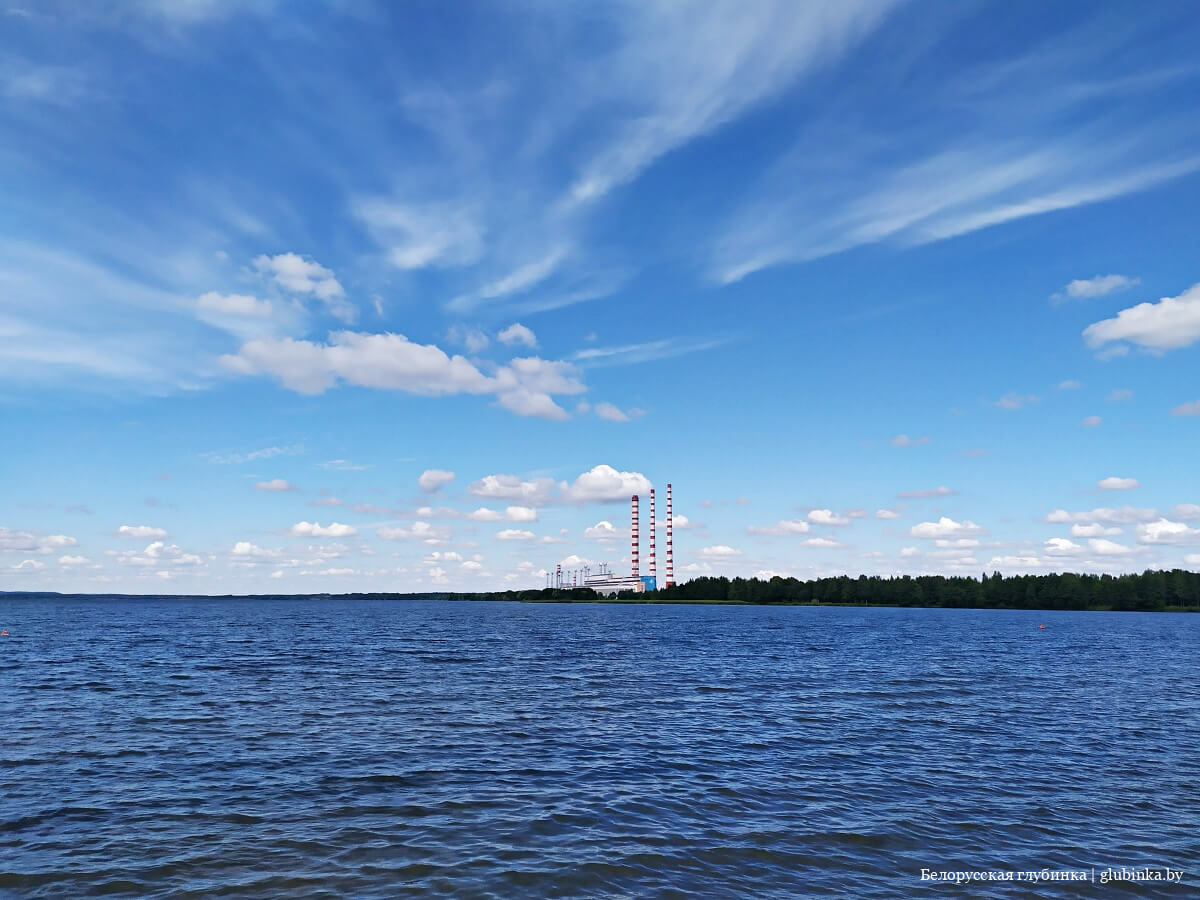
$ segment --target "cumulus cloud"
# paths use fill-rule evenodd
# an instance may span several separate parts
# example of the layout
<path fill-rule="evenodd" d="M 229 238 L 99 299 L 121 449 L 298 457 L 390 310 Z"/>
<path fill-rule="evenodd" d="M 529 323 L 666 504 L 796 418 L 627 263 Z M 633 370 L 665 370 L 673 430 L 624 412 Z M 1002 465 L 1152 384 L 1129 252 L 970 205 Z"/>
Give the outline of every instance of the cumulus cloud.
<path fill-rule="evenodd" d="M 522 345 L 533 348 L 537 346 L 537 340 L 533 331 L 521 323 L 514 323 L 498 333 L 497 338 L 501 343 L 510 346 Z"/>
<path fill-rule="evenodd" d="M 345 302 L 345 292 L 332 271 L 314 261 L 308 260 L 295 253 L 285 253 L 272 256 L 260 255 L 253 260 L 255 268 L 285 291 L 295 294 L 312 295 L 324 303 L 332 314 L 345 321 L 352 321 L 355 316 L 355 309 Z"/>
<path fill-rule="evenodd" d="M 1107 477 L 1099 481 L 1097 486 L 1102 490 L 1118 491 L 1134 489 L 1140 487 L 1140 483 L 1136 479 L 1132 478 L 1118 477 Z"/>
<path fill-rule="evenodd" d="M 90 562 L 89 558 L 81 555 L 63 555 L 58 558 L 58 563 L 64 566 L 81 565 Z"/>
<path fill-rule="evenodd" d="M 650 481 L 640 472 L 619 471 L 606 464 L 600 464 L 577 477 L 572 484 L 562 489 L 562 496 L 565 501 L 578 503 L 591 502 L 616 502 L 629 500 L 632 495 L 647 495 L 652 486 Z"/>
<path fill-rule="evenodd" d="M 418 477 L 418 485 L 423 492 L 430 493 L 435 492 L 454 480 L 456 476 L 453 471 L 434 469 L 427 469 Z"/>
<path fill-rule="evenodd" d="M 622 532 L 618 529 L 609 521 L 603 520 L 585 529 L 582 535 L 587 538 L 603 540 L 608 539 L 614 539 L 621 536 Z"/>
<path fill-rule="evenodd" d="M 251 295 L 229 294 L 223 295 L 216 292 L 207 292 L 196 299 L 196 307 L 199 312 L 213 314 L 217 316 L 229 316 L 253 319 L 269 319 L 274 312 L 270 300 L 261 300 Z"/>
<path fill-rule="evenodd" d="M 516 529 L 504 529 L 499 531 L 495 535 L 497 539 L 507 541 L 521 541 L 532 540 L 536 537 L 531 531 Z"/>
<path fill-rule="evenodd" d="M 910 530 L 910 534 L 915 537 L 930 539 L 963 537 L 982 533 L 983 529 L 969 520 L 958 522 L 942 515 L 937 522 L 923 522 L 913 526 Z"/>
<path fill-rule="evenodd" d="M 1196 284 L 1178 296 L 1161 298 L 1157 303 L 1145 302 L 1120 311 L 1116 317 L 1094 323 L 1084 330 L 1083 337 L 1089 348 L 1099 348 L 1111 342 L 1123 341 L 1157 352 L 1184 347 L 1200 339 L 1200 284 Z"/>
<path fill-rule="evenodd" d="M 1200 399 L 1185 403 L 1173 408 L 1171 412 L 1172 416 L 1187 416 L 1200 415 Z"/>
<path fill-rule="evenodd" d="M 801 542 L 802 546 L 807 546 L 829 548 L 841 546 L 837 541 L 824 537 L 812 537 Z"/>
<path fill-rule="evenodd" d="M 1183 522 L 1172 521 L 1160 516 L 1157 520 L 1137 525 L 1138 542 L 1146 544 L 1173 543 L 1188 543 L 1196 541 L 1200 536 L 1200 529 L 1193 529 Z"/>
<path fill-rule="evenodd" d="M 706 547 L 700 549 L 700 556 L 710 559 L 729 558 L 742 555 L 742 551 L 726 545 L 715 545 Z"/>
<path fill-rule="evenodd" d="M 255 489 L 268 492 L 287 492 L 297 490 L 294 486 L 284 479 L 280 478 L 276 478 L 268 481 L 256 482 Z"/>
<path fill-rule="evenodd" d="M 931 443 L 931 439 L 925 435 L 918 438 L 911 438 L 906 434 L 901 433 L 890 439 L 890 444 L 895 447 L 907 447 Z"/>
<path fill-rule="evenodd" d="M 1076 390 L 1082 387 L 1082 383 L 1080 381 L 1073 379 L 1067 379 L 1062 381 L 1057 385 L 1057 389 L 1062 390 Z"/>
<path fill-rule="evenodd" d="M 1049 555 L 1072 555 L 1084 552 L 1084 547 L 1068 539 L 1062 538 L 1052 538 L 1044 542 L 1044 551 Z"/>
<path fill-rule="evenodd" d="M 287 532 L 295 536 L 318 537 L 345 537 L 357 534 L 357 529 L 350 525 L 336 522 L 332 522 L 327 526 L 322 526 L 318 523 L 314 522 L 301 521 L 292 526 Z"/>
<path fill-rule="evenodd" d="M 50 554 L 66 547 L 75 546 L 79 543 L 76 538 L 62 534 L 54 535 L 46 535 L 28 531 L 16 531 L 0 526 L 0 553 L 27 553 Z"/>
<path fill-rule="evenodd" d="M 538 517 L 536 509 L 530 507 L 513 505 L 505 507 L 505 515 L 509 521 L 516 522 L 531 522 L 536 521 Z"/>
<path fill-rule="evenodd" d="M 684 530 L 696 527 L 704 527 L 693 524 L 686 515 L 674 515 L 668 520 L 673 530 Z"/>
<path fill-rule="evenodd" d="M 544 360 L 536 357 L 514 359 L 487 376 L 474 363 L 459 355 L 451 356 L 435 345 L 416 344 L 398 333 L 333 332 L 328 343 L 282 338 L 262 337 L 245 342 L 237 354 L 221 356 L 221 363 L 231 372 L 243 375 L 265 374 L 278 378 L 284 386 L 301 394 L 320 394 L 341 383 L 383 390 L 393 390 L 425 396 L 472 395 L 495 395 L 498 405 L 519 415 L 562 420 L 568 414 L 553 400 L 553 395 L 582 393 L 587 388 L 579 381 L 577 368 L 568 362 Z"/>
<path fill-rule="evenodd" d="M 119 564 L 141 567 L 180 566 L 199 566 L 203 564 L 202 558 L 198 555 L 186 552 L 176 545 L 167 545 L 161 540 L 150 543 L 143 551 L 108 551 L 109 555 L 113 556 Z"/>
<path fill-rule="evenodd" d="M 808 520 L 816 524 L 835 526 L 844 526 L 850 524 L 850 519 L 842 516 L 838 516 L 829 509 L 815 509 L 810 511 L 807 515 Z"/>
<path fill-rule="evenodd" d="M 156 527 L 141 525 L 134 526 L 128 525 L 121 525 L 116 532 L 119 536 L 137 539 L 163 539 L 168 537 L 168 532 L 164 529 Z"/>
<path fill-rule="evenodd" d="M 409 528 L 401 527 L 381 527 L 377 529 L 376 534 L 379 538 L 386 540 L 422 540 L 428 543 L 436 543 L 449 538 L 451 532 L 449 526 L 435 526 L 423 521 L 416 521 Z"/>
<path fill-rule="evenodd" d="M 883 520 L 887 520 L 896 519 L 900 517 L 899 513 L 893 510 L 886 508 L 881 508 L 876 510 L 875 514 L 875 518 Z"/>
<path fill-rule="evenodd" d="M 282 550 L 278 549 L 266 549 L 247 541 L 238 541 L 234 545 L 230 552 L 232 556 L 243 558 L 274 558 L 282 555 Z"/>
<path fill-rule="evenodd" d="M 9 567 L 11 570 L 20 571 L 37 571 L 45 568 L 45 564 L 39 561 L 31 559 L 25 559 L 19 563 Z"/>
<path fill-rule="evenodd" d="M 807 521 L 799 520 L 782 520 L 774 524 L 765 526 L 749 526 L 748 531 L 753 534 L 781 536 L 803 534 L 811 532 L 811 526 Z"/>
<path fill-rule="evenodd" d="M 486 476 L 468 486 L 468 492 L 482 498 L 500 500 L 517 500 L 531 506 L 543 505 L 549 500 L 555 488 L 555 482 L 549 478 L 535 478 L 526 480 L 517 475 L 507 474 L 495 474 Z"/>

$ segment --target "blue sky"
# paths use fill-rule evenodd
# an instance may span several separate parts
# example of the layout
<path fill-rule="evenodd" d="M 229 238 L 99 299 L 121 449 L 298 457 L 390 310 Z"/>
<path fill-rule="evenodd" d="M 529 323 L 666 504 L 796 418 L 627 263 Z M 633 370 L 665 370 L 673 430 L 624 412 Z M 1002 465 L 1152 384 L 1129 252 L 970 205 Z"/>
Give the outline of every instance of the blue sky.
<path fill-rule="evenodd" d="M 1200 70 L 1195 5 L 840 2 L 411 4 L 250 0 L 99 0 L 90 4 L 6 1 L 0 20 L 0 589 L 213 593 L 538 587 L 556 563 L 628 565 L 628 496 L 674 485 L 678 576 L 1093 571 L 1200 566 L 1200 482 L 1194 460 L 1200 422 Z"/>

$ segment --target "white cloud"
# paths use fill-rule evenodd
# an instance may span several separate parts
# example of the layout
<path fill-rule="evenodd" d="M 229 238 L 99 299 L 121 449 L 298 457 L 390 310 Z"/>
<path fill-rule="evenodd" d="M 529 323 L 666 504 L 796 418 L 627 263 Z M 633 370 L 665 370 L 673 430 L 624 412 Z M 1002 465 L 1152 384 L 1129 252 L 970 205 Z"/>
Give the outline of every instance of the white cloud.
<path fill-rule="evenodd" d="M 126 525 L 121 525 L 117 530 L 117 534 L 124 537 L 139 539 L 163 539 L 168 537 L 168 532 L 161 528 L 143 525 L 134 526 Z"/>
<path fill-rule="evenodd" d="M 913 526 L 910 530 L 910 534 L 915 537 L 931 539 L 963 537 L 982 533 L 983 529 L 967 519 L 960 523 L 942 515 L 937 522 L 923 522 Z"/>
<path fill-rule="evenodd" d="M 1112 476 L 1100 480 L 1097 485 L 1102 490 L 1107 490 L 1120 491 L 1134 489 L 1140 487 L 1140 483 L 1136 479 Z"/>
<path fill-rule="evenodd" d="M 50 554 L 64 547 L 75 546 L 79 543 L 76 538 L 65 535 L 44 535 L 29 531 L 14 531 L 4 527 L 0 527 L 0 552 L 7 553 L 27 553 Z"/>
<path fill-rule="evenodd" d="M 460 562 L 464 559 L 462 555 L 456 551 L 433 551 L 423 558 L 423 563 L 430 564 L 444 562 Z"/>
<path fill-rule="evenodd" d="M 1100 555 L 1108 556 L 1113 555 L 1125 555 L 1133 552 L 1132 548 L 1101 538 L 1092 538 L 1088 540 L 1088 544 L 1092 551 Z"/>
<path fill-rule="evenodd" d="M 1114 403 L 1123 402 L 1133 397 L 1133 391 L 1128 389 L 1120 388 L 1111 391 L 1107 398 L 1110 403 Z"/>
<path fill-rule="evenodd" d="M 1176 297 L 1161 298 L 1157 303 L 1145 302 L 1120 311 L 1116 317 L 1097 322 L 1084 329 L 1083 336 L 1089 347 L 1098 348 L 1115 341 L 1125 341 L 1156 352 L 1184 347 L 1200 339 L 1200 282 Z"/>
<path fill-rule="evenodd" d="M 1076 390 L 1081 388 L 1083 384 L 1079 381 L 1074 379 L 1068 379 L 1062 381 L 1057 385 L 1057 389 L 1062 390 Z"/>
<path fill-rule="evenodd" d="M 824 537 L 812 537 L 801 542 L 802 545 L 807 546 L 829 548 L 841 546 L 837 541 Z"/>
<path fill-rule="evenodd" d="M 807 518 L 814 523 L 823 525 L 840 526 L 850 525 L 850 521 L 848 518 L 835 515 L 830 509 L 813 509 L 807 514 Z"/>
<path fill-rule="evenodd" d="M 600 402 L 595 404 L 594 410 L 595 415 L 605 420 L 617 422 L 626 422 L 630 419 L 629 415 L 613 404 L 608 402 Z"/>
<path fill-rule="evenodd" d="M 1171 412 L 1172 416 L 1187 416 L 1200 415 L 1200 399 L 1185 403 L 1173 408 Z"/>
<path fill-rule="evenodd" d="M 1184 558 L 1186 563 L 1193 566 L 1200 566 L 1200 553 L 1193 553 L 1191 554 L 1187 554 Z"/>
<path fill-rule="evenodd" d="M 376 534 L 379 538 L 386 540 L 422 540 L 428 543 L 437 543 L 450 537 L 451 531 L 448 526 L 435 526 L 423 521 L 416 521 L 409 528 L 399 527 L 381 527 L 377 529 Z"/>
<path fill-rule="evenodd" d="M 980 542 L 976 539 L 972 538 L 939 538 L 935 540 L 935 547 L 947 549 L 954 549 L 973 548 L 979 546 Z"/>
<path fill-rule="evenodd" d="M 357 534 L 357 529 L 347 524 L 332 522 L 327 526 L 321 526 L 318 522 L 310 523 L 306 521 L 300 521 L 287 530 L 291 535 L 314 537 L 345 537 Z"/>
<path fill-rule="evenodd" d="M 287 338 L 260 337 L 246 342 L 237 354 L 221 356 L 220 361 L 228 371 L 242 375 L 267 374 L 278 378 L 286 388 L 305 394 L 320 394 L 340 383 L 383 390 L 394 390 L 425 396 L 444 396 L 460 394 L 495 395 L 500 406 L 520 415 L 559 419 L 568 417 L 551 395 L 581 393 L 587 389 L 578 379 L 578 369 L 568 362 L 543 360 L 536 357 L 514 359 L 488 376 L 463 356 L 450 356 L 435 345 L 416 344 L 401 334 L 377 334 L 343 331 L 331 334 L 328 344 Z"/>
<path fill-rule="evenodd" d="M 606 539 L 614 539 L 621 536 L 622 532 L 615 527 L 610 521 L 603 520 L 585 529 L 582 535 L 586 538 L 605 540 Z"/>
<path fill-rule="evenodd" d="M 445 336 L 448 342 L 464 346 L 470 354 L 478 354 L 488 347 L 490 340 L 486 334 L 477 328 L 468 328 L 461 326 L 452 326 Z"/>
<path fill-rule="evenodd" d="M 900 556 L 904 558 L 909 558 L 917 556 L 920 552 L 918 548 L 910 546 L 910 547 L 901 548 L 900 552 Z"/>
<path fill-rule="evenodd" d="M 531 506 L 542 505 L 548 501 L 555 488 L 555 482 L 549 478 L 536 478 L 525 480 L 516 475 L 506 474 L 486 475 L 468 487 L 469 493 L 482 498 L 500 500 L 517 500 Z"/>
<path fill-rule="evenodd" d="M 270 319 L 274 313 L 270 300 L 261 300 L 251 295 L 229 294 L 224 295 L 210 291 L 197 298 L 196 305 L 198 312 L 210 313 L 220 316 L 229 316 L 253 319 Z"/>
<path fill-rule="evenodd" d="M 274 558 L 282 555 L 282 550 L 278 549 L 266 549 L 247 541 L 240 541 L 235 543 L 230 552 L 232 556 L 246 558 Z"/>
<path fill-rule="evenodd" d="M 140 567 L 177 566 L 199 566 L 203 564 L 202 558 L 195 554 L 185 552 L 176 545 L 167 545 L 161 540 L 150 543 L 143 551 L 106 551 L 120 564 Z"/>
<path fill-rule="evenodd" d="M 1092 428 L 1097 427 L 1102 423 L 1102 418 L 1096 415 L 1092 415 L 1084 418 L 1081 422 L 1083 427 Z"/>
<path fill-rule="evenodd" d="M 1093 522 L 1102 522 L 1120 524 L 1125 524 L 1148 521 L 1157 517 L 1158 513 L 1153 509 L 1143 509 L 1126 506 L 1119 508 L 1098 508 L 1088 511 L 1071 512 L 1058 508 L 1046 516 L 1045 521 L 1050 523 Z"/>
<path fill-rule="evenodd" d="M 1052 538 L 1044 542 L 1044 551 L 1049 555 L 1072 555 L 1084 552 L 1086 548 L 1074 542 L 1064 538 Z"/>
<path fill-rule="evenodd" d="M 890 520 L 899 518 L 900 514 L 892 509 L 882 508 L 875 511 L 875 518 L 883 520 Z"/>
<path fill-rule="evenodd" d="M 332 271 L 313 261 L 307 260 L 294 253 L 285 253 L 270 257 L 262 254 L 254 259 L 254 266 L 262 273 L 273 279 L 276 284 L 285 290 L 295 294 L 312 295 L 324 303 L 332 314 L 345 321 L 352 321 L 355 317 L 355 309 L 344 301 L 345 293 Z"/>
<path fill-rule="evenodd" d="M 890 444 L 895 447 L 907 447 L 927 444 L 931 443 L 931 438 L 924 436 L 917 438 L 911 438 L 906 434 L 901 433 L 890 439 Z"/>
<path fill-rule="evenodd" d="M 8 568 L 18 571 L 27 570 L 33 571 L 40 570 L 45 568 L 45 564 L 39 561 L 31 559 L 26 559 Z"/>
<path fill-rule="evenodd" d="M 726 545 L 713 545 L 701 549 L 699 555 L 705 558 L 711 559 L 736 557 L 741 555 L 742 551 Z"/>
<path fill-rule="evenodd" d="M 510 346 L 522 345 L 533 348 L 537 346 L 537 340 L 533 331 L 521 323 L 515 323 L 497 333 L 497 338 L 501 343 Z"/>
<path fill-rule="evenodd" d="M 628 501 L 632 495 L 646 496 L 652 486 L 649 480 L 640 472 L 619 471 L 606 464 L 601 464 L 578 476 L 570 486 L 562 489 L 562 497 L 569 502 L 613 502 Z"/>
<path fill-rule="evenodd" d="M 505 514 L 508 520 L 514 522 L 531 522 L 536 521 L 538 517 L 536 509 L 525 506 L 517 506 L 514 505 L 506 507 Z"/>
<path fill-rule="evenodd" d="M 1161 517 L 1157 520 L 1137 525 L 1138 542 L 1146 544 L 1193 542 L 1200 538 L 1200 529 L 1194 529 L 1182 522 L 1177 522 Z"/>
<path fill-rule="evenodd" d="M 58 558 L 58 563 L 65 566 L 80 565 L 90 562 L 89 558 L 81 555 L 63 555 Z"/>
<path fill-rule="evenodd" d="M 276 478 L 268 481 L 258 482 L 255 485 L 255 489 L 268 492 L 287 492 L 297 490 L 294 486 L 287 481 L 281 478 Z"/>
<path fill-rule="evenodd" d="M 1077 279 L 1068 283 L 1060 294 L 1055 295 L 1055 299 L 1089 299 L 1103 296 L 1130 288 L 1140 283 L 1140 279 L 1114 274 L 1108 275 L 1098 275 L 1088 279 Z"/>
<path fill-rule="evenodd" d="M 1200 520 L 1200 505 L 1187 503 L 1178 504 L 1172 509 L 1171 513 L 1174 518 L 1186 521 L 1191 521 Z"/>
<path fill-rule="evenodd" d="M 485 507 L 481 507 L 467 514 L 466 518 L 475 521 L 493 522 L 503 520 L 504 516 L 498 511 Z"/>
<path fill-rule="evenodd" d="M 516 529 L 504 529 L 497 532 L 495 536 L 498 540 L 513 541 L 519 541 L 532 540 L 536 537 L 531 531 Z"/>
<path fill-rule="evenodd" d="M 418 485 L 422 491 L 429 493 L 433 493 L 454 480 L 456 476 L 453 471 L 434 469 L 427 469 L 418 477 Z"/>
<path fill-rule="evenodd" d="M 685 515 L 673 515 L 669 521 L 673 530 L 684 530 L 696 527 L 704 527 L 702 526 L 697 526 Z"/>
<path fill-rule="evenodd" d="M 799 520 L 782 520 L 772 525 L 764 526 L 749 526 L 748 531 L 753 534 L 768 535 L 789 535 L 804 534 L 811 531 L 811 526 L 807 521 Z"/>
<path fill-rule="evenodd" d="M 1122 533 L 1123 529 L 1116 527 L 1106 527 L 1098 523 L 1084 524 L 1076 523 L 1071 526 L 1070 533 L 1072 537 L 1085 537 L 1114 536 Z"/>

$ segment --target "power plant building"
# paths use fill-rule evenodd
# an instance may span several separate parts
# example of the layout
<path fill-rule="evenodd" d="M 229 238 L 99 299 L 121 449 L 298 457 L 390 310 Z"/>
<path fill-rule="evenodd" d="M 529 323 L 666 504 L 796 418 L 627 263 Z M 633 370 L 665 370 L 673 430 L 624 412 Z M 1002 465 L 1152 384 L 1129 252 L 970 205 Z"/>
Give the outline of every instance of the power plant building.
<path fill-rule="evenodd" d="M 640 543 L 639 534 L 639 495 L 631 497 L 631 573 L 627 576 L 621 576 L 607 570 L 607 566 L 601 566 L 599 573 L 592 574 L 589 568 L 564 574 L 560 564 L 554 574 L 554 587 L 562 588 L 585 587 L 603 595 L 614 595 L 622 591 L 630 591 L 638 593 L 653 592 L 657 589 L 656 552 L 655 490 L 651 489 L 649 494 L 650 516 L 648 575 L 640 575 L 639 558 Z M 674 586 L 673 566 L 672 485 L 667 483 L 667 495 L 665 587 Z"/>

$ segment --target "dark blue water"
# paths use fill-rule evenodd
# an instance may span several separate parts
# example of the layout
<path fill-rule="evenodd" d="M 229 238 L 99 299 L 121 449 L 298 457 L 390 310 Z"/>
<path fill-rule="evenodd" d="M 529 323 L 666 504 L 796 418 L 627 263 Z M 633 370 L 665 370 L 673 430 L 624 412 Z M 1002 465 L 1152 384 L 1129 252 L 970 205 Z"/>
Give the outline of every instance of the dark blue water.
<path fill-rule="evenodd" d="M 390 896 L 439 892 L 459 896 L 1200 896 L 1200 617 L 1164 614 L 395 602 L 0 600 L 0 693 L 0 893 L 16 896 L 283 896 Z M 1100 870 L 1125 866 L 1182 869 L 1182 885 L 1058 883 L 930 885 L 920 871 Z"/>

